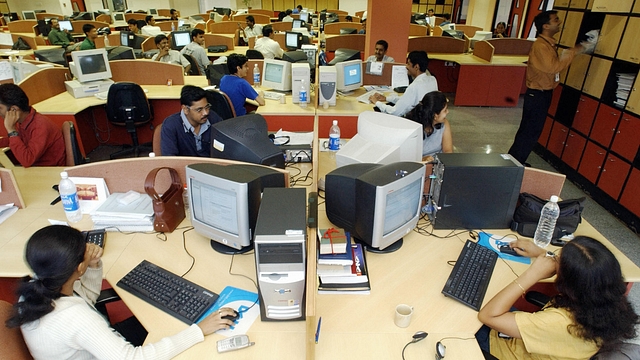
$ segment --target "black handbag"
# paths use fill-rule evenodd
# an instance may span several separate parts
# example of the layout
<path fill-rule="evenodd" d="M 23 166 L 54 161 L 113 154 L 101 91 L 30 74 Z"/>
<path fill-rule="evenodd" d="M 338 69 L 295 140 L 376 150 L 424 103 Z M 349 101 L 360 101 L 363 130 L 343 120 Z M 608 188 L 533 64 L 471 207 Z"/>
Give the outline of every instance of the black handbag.
<path fill-rule="evenodd" d="M 533 237 L 540 217 L 542 209 L 548 201 L 528 193 L 521 193 L 519 196 L 519 204 L 516 208 L 511 226 L 512 230 L 525 237 Z M 559 201 L 558 204 L 560 212 L 552 239 L 556 240 L 568 234 L 574 233 L 581 221 L 581 212 L 583 211 L 586 198 L 582 198 Z"/>

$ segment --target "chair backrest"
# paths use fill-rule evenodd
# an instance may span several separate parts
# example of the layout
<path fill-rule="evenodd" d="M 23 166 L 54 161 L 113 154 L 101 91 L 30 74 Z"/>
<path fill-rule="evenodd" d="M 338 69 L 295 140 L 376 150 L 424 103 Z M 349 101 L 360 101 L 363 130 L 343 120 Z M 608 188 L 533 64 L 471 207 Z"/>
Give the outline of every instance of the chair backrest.
<path fill-rule="evenodd" d="M 162 123 L 157 125 L 156 126 L 154 130 L 152 142 L 152 151 L 154 152 L 156 156 L 161 156 L 161 135 Z"/>
<path fill-rule="evenodd" d="M 189 75 L 201 75 L 198 63 L 196 59 L 191 56 L 187 54 L 183 54 L 184 57 L 188 60 L 191 65 L 189 72 Z"/>
<path fill-rule="evenodd" d="M 65 121 L 62 125 L 62 130 L 65 144 L 66 158 L 66 166 L 73 166 L 82 164 L 87 163 L 81 152 L 78 142 L 74 125 L 72 121 Z"/>
<path fill-rule="evenodd" d="M 127 109 L 134 108 L 133 115 L 133 123 L 139 125 L 147 122 L 151 120 L 151 110 L 146 96 L 142 88 L 138 84 L 129 82 L 116 82 L 109 89 L 106 106 L 106 111 L 107 119 L 111 122 L 118 125 L 124 125 L 127 123 L 128 113 Z"/>
<path fill-rule="evenodd" d="M 12 315 L 12 305 L 4 300 L 0 300 L 0 337 L 3 343 L 0 349 L 0 359 L 33 359 L 29 352 L 21 333 L 20 328 L 6 328 L 5 321 Z"/>
<path fill-rule="evenodd" d="M 271 23 L 270 16 L 261 14 L 257 14 L 253 13 L 254 14 L 246 14 L 234 15 L 232 18 L 233 21 L 240 21 L 244 24 L 246 17 L 250 15 L 253 16 L 256 24 L 261 24 L 265 25 Z"/>
<path fill-rule="evenodd" d="M 144 52 L 153 50 L 157 50 L 157 47 L 155 43 L 155 39 L 153 37 L 149 37 L 142 41 L 140 48 Z"/>
<path fill-rule="evenodd" d="M 272 28 L 275 31 L 273 32 L 287 31 L 291 31 L 293 23 L 294 22 L 276 22 L 271 24 Z"/>
<path fill-rule="evenodd" d="M 264 59 L 264 55 L 259 51 L 254 49 L 247 49 L 246 52 L 246 57 L 249 59 Z"/>
<path fill-rule="evenodd" d="M 232 104 L 230 99 L 224 92 L 216 90 L 211 90 L 207 91 L 207 100 L 212 106 L 212 110 L 216 112 L 221 118 L 225 120 L 236 117 L 235 111 Z"/>
<path fill-rule="evenodd" d="M 592 360 L 631 360 L 640 358 L 640 344 L 630 343 L 624 343 L 615 349 L 615 350 L 599 352 L 590 359 Z"/>

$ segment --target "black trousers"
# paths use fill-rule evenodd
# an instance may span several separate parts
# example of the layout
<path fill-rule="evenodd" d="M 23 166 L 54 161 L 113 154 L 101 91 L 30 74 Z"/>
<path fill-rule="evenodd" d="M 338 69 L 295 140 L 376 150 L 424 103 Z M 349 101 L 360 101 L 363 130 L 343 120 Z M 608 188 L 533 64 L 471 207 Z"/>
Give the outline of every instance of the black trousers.
<path fill-rule="evenodd" d="M 524 164 L 542 132 L 550 105 L 552 100 L 553 90 L 537 90 L 528 88 L 525 94 L 524 100 L 522 117 L 521 122 L 513 143 L 508 153 L 521 163 Z"/>

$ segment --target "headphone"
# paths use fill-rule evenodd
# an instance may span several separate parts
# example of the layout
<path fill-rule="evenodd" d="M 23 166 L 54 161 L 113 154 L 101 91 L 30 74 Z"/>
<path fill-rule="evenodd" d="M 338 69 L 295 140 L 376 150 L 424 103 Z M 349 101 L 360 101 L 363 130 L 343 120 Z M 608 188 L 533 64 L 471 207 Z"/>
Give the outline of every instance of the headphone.
<path fill-rule="evenodd" d="M 436 360 L 440 360 L 444 358 L 445 357 L 446 347 L 441 341 L 438 341 L 436 345 L 435 352 L 435 358 Z"/>

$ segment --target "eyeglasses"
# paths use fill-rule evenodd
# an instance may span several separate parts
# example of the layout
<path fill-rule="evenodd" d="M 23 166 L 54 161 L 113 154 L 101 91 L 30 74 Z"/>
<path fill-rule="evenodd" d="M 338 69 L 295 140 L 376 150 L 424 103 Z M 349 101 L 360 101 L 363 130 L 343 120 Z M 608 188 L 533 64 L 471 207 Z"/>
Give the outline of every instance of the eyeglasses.
<path fill-rule="evenodd" d="M 189 106 L 186 107 L 190 110 L 196 111 L 194 112 L 198 113 L 202 113 L 203 110 L 206 110 L 207 112 L 211 109 L 212 105 L 211 104 L 207 104 L 206 106 L 194 109 Z"/>

